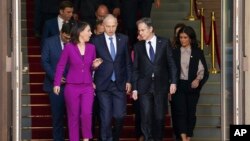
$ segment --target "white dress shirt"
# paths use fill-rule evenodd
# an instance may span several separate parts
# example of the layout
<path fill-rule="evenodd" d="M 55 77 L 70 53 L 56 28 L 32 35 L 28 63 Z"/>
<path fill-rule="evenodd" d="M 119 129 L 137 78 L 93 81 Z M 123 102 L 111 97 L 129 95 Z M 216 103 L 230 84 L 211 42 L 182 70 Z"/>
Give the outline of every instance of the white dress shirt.
<path fill-rule="evenodd" d="M 151 44 L 153 48 L 155 55 L 156 53 L 156 36 L 154 35 L 150 40 L 146 40 L 145 43 L 147 54 L 150 59 L 150 52 L 149 49 L 150 51 L 150 46 L 148 42 L 151 41 Z"/>
<path fill-rule="evenodd" d="M 110 53 L 111 53 L 110 46 L 110 39 L 108 38 L 112 37 L 114 39 L 112 39 L 115 49 L 115 53 L 117 53 L 117 46 L 115 33 L 113 36 L 109 36 L 105 33 L 104 32 L 105 39 Z"/>
<path fill-rule="evenodd" d="M 59 15 L 57 19 L 58 23 L 59 31 L 61 31 L 64 20 L 63 20 Z"/>

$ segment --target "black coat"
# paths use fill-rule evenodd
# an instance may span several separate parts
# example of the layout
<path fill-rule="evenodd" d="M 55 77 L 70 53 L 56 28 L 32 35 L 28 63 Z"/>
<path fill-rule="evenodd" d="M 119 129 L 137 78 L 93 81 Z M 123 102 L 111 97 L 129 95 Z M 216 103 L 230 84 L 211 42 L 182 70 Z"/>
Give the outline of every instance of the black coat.
<path fill-rule="evenodd" d="M 173 57 L 170 41 L 163 38 L 157 36 L 156 42 L 156 50 L 155 59 L 153 63 L 150 60 L 150 59 L 147 54 L 145 43 L 145 41 L 141 41 L 137 43 L 134 47 L 134 52 L 133 77 L 133 90 L 137 90 L 139 94 L 143 94 L 147 93 L 150 87 L 152 80 L 152 73 L 154 73 L 155 91 L 158 94 L 167 94 L 169 91 L 169 84 L 171 83 L 176 84 L 177 82 L 177 70 Z"/>

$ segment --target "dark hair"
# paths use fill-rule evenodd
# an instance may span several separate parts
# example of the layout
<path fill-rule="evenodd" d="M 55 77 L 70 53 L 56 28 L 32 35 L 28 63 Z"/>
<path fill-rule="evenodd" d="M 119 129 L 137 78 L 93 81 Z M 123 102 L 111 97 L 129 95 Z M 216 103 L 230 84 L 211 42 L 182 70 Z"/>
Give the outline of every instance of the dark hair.
<path fill-rule="evenodd" d="M 102 25 L 103 24 L 103 20 L 98 20 L 97 18 L 95 25 L 95 29 L 96 29 L 98 25 Z"/>
<path fill-rule="evenodd" d="M 72 2 L 68 0 L 65 0 L 61 2 L 59 6 L 59 10 L 64 10 L 66 8 L 73 8 L 73 6 Z"/>
<path fill-rule="evenodd" d="M 187 25 L 183 24 L 185 23 L 177 23 L 174 28 L 174 32 L 173 36 L 174 34 L 172 42 L 172 47 L 176 47 L 176 44 L 178 32 L 177 34 L 176 31 L 179 27 L 180 29 Z"/>
<path fill-rule="evenodd" d="M 178 33 L 176 33 L 176 30 L 179 28 L 183 28 L 181 27 L 187 26 L 183 23 L 177 23 L 174 28 L 174 32 L 175 38 Z"/>
<path fill-rule="evenodd" d="M 190 43 L 192 48 L 198 48 L 198 42 L 196 36 L 196 34 L 194 30 L 191 26 L 185 26 L 181 28 L 178 33 L 177 38 L 177 44 L 175 44 L 179 47 L 181 47 L 180 36 L 181 33 L 183 33 L 187 34 L 188 38 L 189 37 L 191 41 L 191 43 Z"/>
<path fill-rule="evenodd" d="M 70 35 L 72 27 L 74 26 L 74 22 L 68 21 L 70 22 L 64 23 L 63 23 L 61 31 L 62 33 L 66 33 L 66 34 Z"/>
<path fill-rule="evenodd" d="M 79 39 L 80 32 L 81 32 L 88 26 L 90 26 L 90 24 L 86 22 L 77 22 L 77 24 L 76 22 L 72 28 L 71 33 L 71 42 L 75 43 L 76 44 L 80 42 Z"/>
<path fill-rule="evenodd" d="M 144 18 L 139 19 L 136 23 L 137 26 L 142 23 L 144 23 L 149 27 L 153 27 L 153 24 L 151 18 L 146 17 L 142 17 Z"/>

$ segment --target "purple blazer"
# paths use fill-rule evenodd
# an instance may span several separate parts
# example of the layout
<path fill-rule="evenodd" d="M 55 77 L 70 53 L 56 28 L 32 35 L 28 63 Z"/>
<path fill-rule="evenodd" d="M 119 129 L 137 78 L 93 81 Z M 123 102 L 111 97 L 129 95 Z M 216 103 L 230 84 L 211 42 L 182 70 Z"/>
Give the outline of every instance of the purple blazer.
<path fill-rule="evenodd" d="M 60 57 L 60 59 L 57 65 L 54 81 L 54 86 L 60 86 L 63 73 L 63 72 L 67 64 L 68 66 L 68 72 L 66 78 L 66 83 L 77 84 L 87 83 L 91 83 L 93 82 L 92 75 L 92 65 L 93 61 L 96 57 L 96 53 L 94 44 L 86 43 L 84 58 L 82 57 L 78 48 L 77 45 L 73 44 L 74 43 L 70 43 L 66 45 Z"/>

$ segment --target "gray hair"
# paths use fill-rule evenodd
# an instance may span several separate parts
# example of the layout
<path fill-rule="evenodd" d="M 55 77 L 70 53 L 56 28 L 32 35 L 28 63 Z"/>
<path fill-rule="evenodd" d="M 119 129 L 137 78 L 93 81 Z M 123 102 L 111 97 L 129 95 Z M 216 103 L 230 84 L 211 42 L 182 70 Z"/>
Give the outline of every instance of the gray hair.
<path fill-rule="evenodd" d="M 117 19 L 114 15 L 110 14 L 107 14 L 103 20 L 104 25 L 108 20 L 113 20 L 117 23 L 118 23 L 117 20 Z"/>
<path fill-rule="evenodd" d="M 142 23 L 146 24 L 148 27 L 152 27 L 153 29 L 153 24 L 151 18 L 146 17 L 142 17 L 144 18 L 139 19 L 136 23 L 137 26 Z"/>

